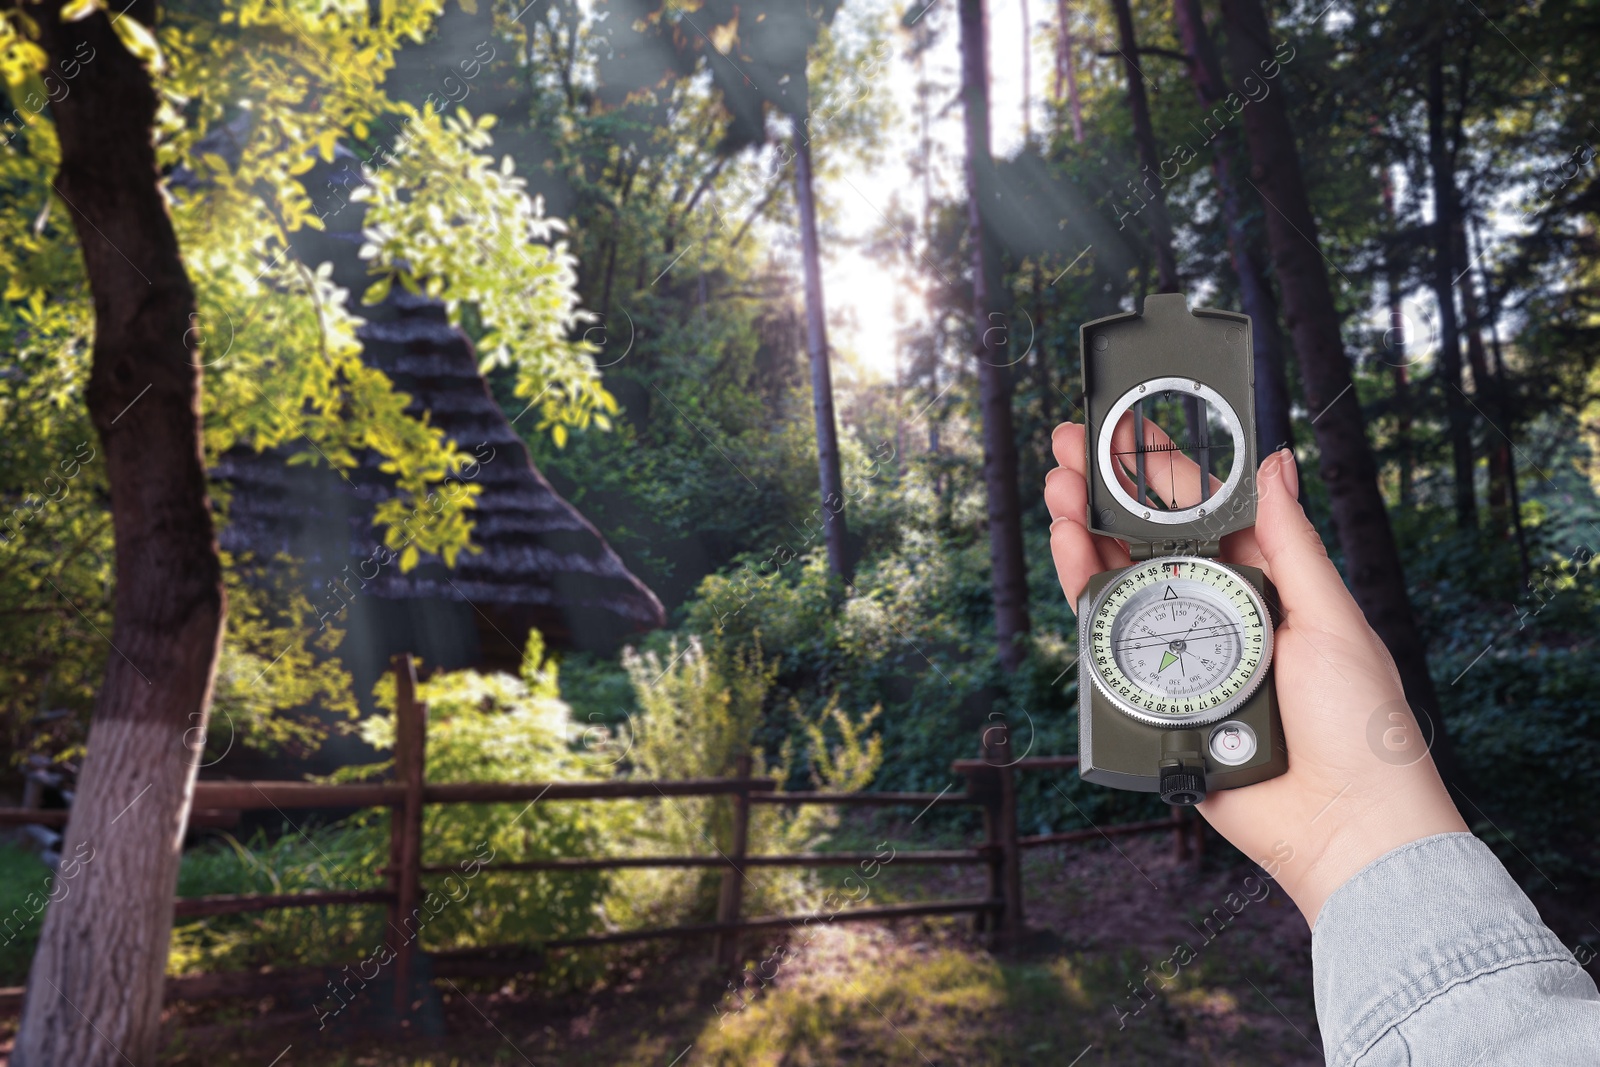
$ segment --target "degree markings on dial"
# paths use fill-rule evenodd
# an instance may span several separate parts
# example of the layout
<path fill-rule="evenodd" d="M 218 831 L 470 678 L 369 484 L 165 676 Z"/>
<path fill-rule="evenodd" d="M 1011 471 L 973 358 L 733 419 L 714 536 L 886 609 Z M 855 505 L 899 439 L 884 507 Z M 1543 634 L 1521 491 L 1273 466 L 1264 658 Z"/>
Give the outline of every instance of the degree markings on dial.
<path fill-rule="evenodd" d="M 1126 575 L 1109 590 L 1096 613 L 1089 641 L 1098 676 L 1126 701 L 1154 713 L 1184 715 L 1216 707 L 1239 692 L 1261 667 L 1264 622 L 1255 602 L 1236 575 L 1202 561 L 1152 562 Z M 1184 597 L 1175 587 L 1186 580 L 1198 587 L 1194 595 Z M 1152 587 L 1158 583 L 1165 586 L 1157 597 Z M 1158 664 L 1154 654 L 1156 648 L 1163 648 Z M 1135 599 L 1145 601 L 1143 608 L 1132 605 Z M 1204 649 L 1191 646 L 1206 642 Z"/>

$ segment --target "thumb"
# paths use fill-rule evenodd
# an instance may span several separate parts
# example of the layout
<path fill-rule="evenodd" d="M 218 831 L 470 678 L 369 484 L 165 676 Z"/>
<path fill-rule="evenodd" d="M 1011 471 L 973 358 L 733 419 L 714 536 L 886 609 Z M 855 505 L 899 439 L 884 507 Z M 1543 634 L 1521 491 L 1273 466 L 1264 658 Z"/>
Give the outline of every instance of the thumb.
<path fill-rule="evenodd" d="M 1257 477 L 1258 507 L 1255 533 L 1268 575 L 1276 587 L 1285 614 L 1300 612 L 1308 619 L 1317 619 L 1320 628 L 1344 619 L 1329 618 L 1349 613 L 1360 620 L 1360 611 L 1330 559 L 1320 537 L 1298 502 L 1298 472 L 1293 452 L 1285 447 L 1263 460 Z"/>

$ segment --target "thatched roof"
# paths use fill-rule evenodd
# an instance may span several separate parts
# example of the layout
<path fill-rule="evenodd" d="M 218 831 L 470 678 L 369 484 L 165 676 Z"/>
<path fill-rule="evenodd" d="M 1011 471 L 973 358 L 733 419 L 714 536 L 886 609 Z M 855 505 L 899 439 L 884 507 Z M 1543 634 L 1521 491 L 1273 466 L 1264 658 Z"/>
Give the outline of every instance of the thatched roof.
<path fill-rule="evenodd" d="M 211 473 L 231 490 L 227 522 L 220 535 L 223 548 L 267 559 L 283 551 L 301 559 L 318 582 L 343 577 L 357 599 L 467 604 L 479 633 L 478 651 L 464 657 L 480 665 L 507 665 L 528 628 L 537 628 L 555 648 L 611 649 L 633 634 L 664 625 L 664 610 L 655 595 L 630 572 L 592 524 L 554 490 L 532 463 L 526 448 L 479 371 L 470 338 L 449 323 L 442 303 L 395 288 L 378 307 L 355 306 L 371 280 L 358 256 L 360 207 L 353 203 L 329 218 L 327 232 L 305 231 L 296 249 L 306 263 L 333 262 L 335 281 L 350 293 L 351 311 L 368 321 L 358 330 L 366 363 L 385 372 L 412 400 L 409 412 L 429 412 L 433 424 L 481 462 L 473 481 L 483 488 L 472 513 L 474 554 L 463 552 L 452 570 L 430 554 L 408 574 L 391 562 L 361 586 L 350 575 L 372 575 L 379 536 L 371 521 L 376 504 L 395 495 L 392 477 L 380 472 L 378 456 L 370 455 L 345 479 L 320 466 L 286 465 L 284 453 L 235 449 L 224 455 Z M 443 615 L 460 623 L 467 617 L 459 609 Z"/>

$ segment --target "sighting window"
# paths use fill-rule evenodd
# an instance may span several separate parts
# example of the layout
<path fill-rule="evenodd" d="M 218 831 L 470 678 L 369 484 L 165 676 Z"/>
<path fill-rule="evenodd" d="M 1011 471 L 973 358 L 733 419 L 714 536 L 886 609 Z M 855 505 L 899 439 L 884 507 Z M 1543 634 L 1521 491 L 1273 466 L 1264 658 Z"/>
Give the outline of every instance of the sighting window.
<path fill-rule="evenodd" d="M 1125 491 L 1147 509 L 1165 512 L 1188 510 L 1212 501 L 1232 473 L 1235 460 L 1235 442 L 1227 419 L 1205 396 L 1168 389 L 1141 394 L 1119 418 L 1111 441 L 1111 455 Z"/>

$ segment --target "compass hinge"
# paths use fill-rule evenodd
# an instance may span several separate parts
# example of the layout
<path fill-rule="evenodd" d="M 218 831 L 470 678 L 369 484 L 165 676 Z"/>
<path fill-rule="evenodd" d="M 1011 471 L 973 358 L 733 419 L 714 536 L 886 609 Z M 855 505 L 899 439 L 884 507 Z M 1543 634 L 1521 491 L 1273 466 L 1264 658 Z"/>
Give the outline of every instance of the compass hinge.
<path fill-rule="evenodd" d="M 1216 557 L 1220 551 L 1220 540 L 1165 540 L 1157 542 L 1133 542 L 1129 544 L 1130 557 L 1134 561 L 1141 561 L 1160 556 L 1181 555 Z"/>

